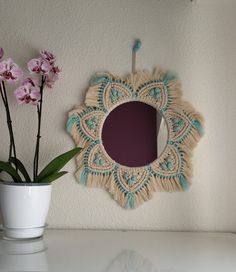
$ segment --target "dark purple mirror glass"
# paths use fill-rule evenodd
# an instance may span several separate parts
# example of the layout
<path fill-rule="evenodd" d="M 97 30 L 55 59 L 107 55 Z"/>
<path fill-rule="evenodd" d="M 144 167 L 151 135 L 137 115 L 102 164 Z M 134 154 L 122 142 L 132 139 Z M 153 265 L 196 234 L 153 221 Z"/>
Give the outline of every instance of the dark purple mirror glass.
<path fill-rule="evenodd" d="M 154 161 L 157 157 L 158 152 L 157 141 L 157 137 L 162 117 L 153 107 L 141 102 L 129 102 L 121 105 L 116 108 L 109 114 L 104 123 L 102 131 L 102 140 L 106 151 L 113 160 L 122 165 L 133 167 L 145 166 Z"/>

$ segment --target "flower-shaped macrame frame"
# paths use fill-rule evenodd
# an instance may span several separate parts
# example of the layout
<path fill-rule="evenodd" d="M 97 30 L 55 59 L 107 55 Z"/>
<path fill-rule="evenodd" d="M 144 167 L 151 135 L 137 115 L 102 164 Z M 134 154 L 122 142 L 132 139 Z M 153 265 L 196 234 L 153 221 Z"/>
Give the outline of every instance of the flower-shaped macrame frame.
<path fill-rule="evenodd" d="M 190 158 L 193 149 L 203 133 L 203 118 L 189 103 L 182 101 L 181 83 L 172 73 L 156 69 L 153 73 L 142 71 L 137 72 L 124 77 L 115 76 L 109 73 L 97 74 L 91 79 L 89 88 L 87 92 L 84 106 L 80 106 L 69 113 L 69 118 L 67 124 L 67 130 L 72 136 L 77 146 L 84 148 L 77 158 L 78 168 L 76 174 L 77 179 L 81 184 L 106 188 L 114 198 L 122 207 L 129 208 L 135 208 L 145 201 L 149 200 L 155 191 L 182 191 L 186 189 L 190 183 L 191 173 L 191 163 Z M 164 150 L 158 158 L 148 165 L 141 167 L 128 167 L 121 165 L 113 160 L 107 153 L 102 142 L 102 129 L 106 118 L 113 109 L 120 105 L 132 101 L 138 101 L 150 105 L 161 112 L 166 122 L 168 131 L 168 139 Z"/>

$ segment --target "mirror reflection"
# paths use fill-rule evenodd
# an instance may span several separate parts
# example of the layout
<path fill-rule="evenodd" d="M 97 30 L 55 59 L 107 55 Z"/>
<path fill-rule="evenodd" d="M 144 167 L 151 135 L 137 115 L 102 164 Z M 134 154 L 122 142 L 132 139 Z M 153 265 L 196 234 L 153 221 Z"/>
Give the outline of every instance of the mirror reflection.
<path fill-rule="evenodd" d="M 141 102 L 133 101 L 131 102 L 125 103 L 117 107 L 109 114 L 104 123 L 102 131 L 102 139 L 105 150 L 113 160 L 122 165 L 130 167 L 138 167 L 147 165 L 157 159 L 163 151 L 166 145 L 168 135 L 166 123 L 161 113 L 149 105 Z"/>

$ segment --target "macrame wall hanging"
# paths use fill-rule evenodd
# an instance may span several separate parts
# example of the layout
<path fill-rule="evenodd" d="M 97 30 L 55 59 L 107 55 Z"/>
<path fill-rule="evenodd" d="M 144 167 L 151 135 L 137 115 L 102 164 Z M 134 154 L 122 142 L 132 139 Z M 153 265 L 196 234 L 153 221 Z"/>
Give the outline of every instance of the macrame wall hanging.
<path fill-rule="evenodd" d="M 172 73 L 164 70 L 156 69 L 152 72 L 135 70 L 136 53 L 141 46 L 141 42 L 137 40 L 133 48 L 132 73 L 126 76 L 117 76 L 110 73 L 99 73 L 92 77 L 89 88 L 87 92 L 84 105 L 77 107 L 69 113 L 69 118 L 67 124 L 67 130 L 72 136 L 77 146 L 84 148 L 77 158 L 78 168 L 76 174 L 77 179 L 79 183 L 89 186 L 104 187 L 123 208 L 134 208 L 151 198 L 156 191 L 164 191 L 168 192 L 183 191 L 187 189 L 190 183 L 191 177 L 191 157 L 193 149 L 203 133 L 203 119 L 200 113 L 196 112 L 191 104 L 182 100 L 181 84 L 177 77 Z M 143 166 L 135 167 L 129 167 L 121 164 L 114 160 L 108 153 L 103 145 L 102 134 L 104 123 L 107 118 L 112 111 L 121 105 L 134 101 L 144 103 L 154 107 L 161 117 L 164 124 L 167 130 L 167 138 L 165 142 L 163 150 L 154 161 Z"/>

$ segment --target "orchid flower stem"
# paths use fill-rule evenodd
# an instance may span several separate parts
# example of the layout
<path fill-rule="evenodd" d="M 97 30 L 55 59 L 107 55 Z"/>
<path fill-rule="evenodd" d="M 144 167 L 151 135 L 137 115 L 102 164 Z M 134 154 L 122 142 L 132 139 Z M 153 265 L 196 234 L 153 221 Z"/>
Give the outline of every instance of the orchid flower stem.
<path fill-rule="evenodd" d="M 0 83 L 0 93 L 5 107 L 6 107 L 6 103 L 5 99 L 2 89 L 1 81 Z"/>
<path fill-rule="evenodd" d="M 8 101 L 7 94 L 5 86 L 4 81 L 2 81 L 0 86 L 0 90 L 3 102 L 5 107 L 7 119 L 7 123 L 8 127 L 10 140 L 9 155 L 9 161 L 12 156 L 12 152 L 15 159 L 15 161 L 17 157 L 16 154 L 16 150 L 14 136 L 12 124 L 10 112 Z M 16 164 L 16 171 L 18 171 L 17 166 Z"/>
<path fill-rule="evenodd" d="M 41 97 L 38 105 L 37 106 L 38 124 L 38 129 L 37 134 L 36 145 L 34 159 L 34 171 L 33 175 L 34 177 L 34 181 L 35 181 L 38 175 L 39 156 L 40 145 L 41 131 L 41 125 L 42 111 L 43 99 L 43 95 L 45 80 L 45 76 L 42 76 L 41 80 L 40 93 Z"/>

